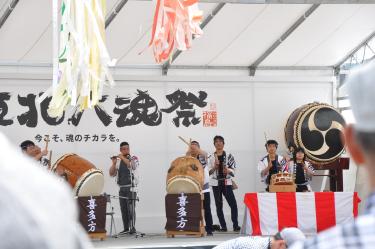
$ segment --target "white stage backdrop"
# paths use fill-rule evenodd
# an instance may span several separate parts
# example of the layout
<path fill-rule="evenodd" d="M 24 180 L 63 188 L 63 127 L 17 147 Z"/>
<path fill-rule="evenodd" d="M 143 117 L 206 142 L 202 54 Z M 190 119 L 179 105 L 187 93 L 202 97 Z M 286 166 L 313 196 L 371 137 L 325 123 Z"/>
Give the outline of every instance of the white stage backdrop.
<path fill-rule="evenodd" d="M 236 177 L 239 187 L 235 192 L 239 209 L 239 220 L 241 224 L 244 211 L 243 197 L 246 192 L 264 191 L 256 170 L 257 161 L 265 154 L 264 143 L 264 134 L 280 142 L 280 153 L 285 154 L 285 146 L 283 130 L 289 114 L 296 108 L 304 104 L 315 101 L 332 103 L 332 83 L 329 78 L 319 81 L 303 80 L 291 82 L 274 80 L 270 82 L 217 82 L 200 80 L 168 82 L 146 80 L 134 82 L 117 81 L 117 86 L 113 89 L 105 89 L 106 98 L 101 105 L 101 110 L 89 110 L 84 112 L 79 120 L 73 117 L 74 110 L 69 109 L 62 120 L 51 119 L 46 112 L 47 102 L 42 103 L 42 108 L 35 100 L 39 94 L 50 86 L 50 80 L 0 79 L 0 129 L 17 145 L 25 139 L 38 140 L 48 133 L 52 139 L 49 148 L 53 150 L 52 163 L 65 153 L 75 153 L 87 159 L 105 172 L 105 192 L 117 196 L 118 189 L 113 178 L 109 177 L 108 170 L 111 164 L 110 156 L 117 154 L 121 140 L 130 142 L 131 152 L 140 158 L 139 173 L 140 177 L 139 192 L 140 201 L 137 205 L 137 229 L 147 232 L 162 232 L 165 224 L 164 202 L 166 173 L 172 160 L 186 152 L 186 146 L 176 136 L 191 138 L 200 142 L 202 148 L 211 153 L 214 149 L 212 139 L 217 133 L 225 138 L 225 149 L 232 152 L 237 162 L 237 170 Z M 118 200 L 112 200 L 115 208 L 117 231 L 122 230 Z M 228 227 L 232 227 L 229 207 L 225 204 Z M 211 195 L 214 223 L 218 224 L 213 196 Z M 43 141 L 37 143 L 42 147 Z"/>

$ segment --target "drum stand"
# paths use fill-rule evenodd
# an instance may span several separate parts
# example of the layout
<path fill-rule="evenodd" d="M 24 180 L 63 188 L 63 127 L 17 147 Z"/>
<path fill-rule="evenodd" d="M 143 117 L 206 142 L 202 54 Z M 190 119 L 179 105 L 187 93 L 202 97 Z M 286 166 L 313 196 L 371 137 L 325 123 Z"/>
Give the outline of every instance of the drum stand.
<path fill-rule="evenodd" d="M 110 236 L 114 238 L 117 238 L 117 234 L 115 222 L 114 217 L 115 212 L 114 211 L 114 207 L 112 205 L 111 199 L 111 195 L 104 193 L 104 197 L 105 196 L 107 200 L 107 204 L 108 202 L 110 206 L 110 212 L 106 212 L 106 216 L 107 215 L 111 216 L 110 229 Z M 114 234 L 113 231 L 113 227 L 114 229 Z"/>

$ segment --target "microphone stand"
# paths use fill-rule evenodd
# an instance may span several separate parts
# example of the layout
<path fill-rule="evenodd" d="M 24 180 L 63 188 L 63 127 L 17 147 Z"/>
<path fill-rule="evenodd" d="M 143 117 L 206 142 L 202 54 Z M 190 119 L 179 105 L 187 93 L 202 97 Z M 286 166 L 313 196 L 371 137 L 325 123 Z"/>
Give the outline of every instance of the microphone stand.
<path fill-rule="evenodd" d="M 109 201 L 111 198 L 113 199 L 117 199 L 121 200 L 119 199 L 131 200 L 131 198 L 121 196 L 117 195 L 113 195 L 105 193 L 103 194 L 107 199 L 107 203 L 109 198 Z M 111 200 L 110 202 L 111 204 L 110 203 L 111 208 L 111 212 L 114 212 L 114 207 L 112 205 Z M 112 237 L 114 238 L 118 238 L 119 236 L 119 234 L 113 234 Z M 111 220 L 111 232 L 112 230 L 112 222 L 114 222 L 114 221 Z M 114 224 L 115 232 L 116 230 L 116 225 L 113 223 Z"/>
<path fill-rule="evenodd" d="M 136 185 L 134 181 L 135 176 L 134 175 L 134 171 L 132 166 L 131 159 L 130 155 L 129 154 L 130 166 L 130 179 L 131 185 L 130 192 L 131 198 L 129 198 L 131 207 L 132 217 L 129 229 L 130 230 L 129 234 L 131 235 L 134 234 L 136 239 L 137 238 L 146 236 L 144 235 L 146 234 L 139 231 L 136 230 L 135 225 L 136 214 L 135 209 L 135 202 L 139 200 L 136 189 Z"/>

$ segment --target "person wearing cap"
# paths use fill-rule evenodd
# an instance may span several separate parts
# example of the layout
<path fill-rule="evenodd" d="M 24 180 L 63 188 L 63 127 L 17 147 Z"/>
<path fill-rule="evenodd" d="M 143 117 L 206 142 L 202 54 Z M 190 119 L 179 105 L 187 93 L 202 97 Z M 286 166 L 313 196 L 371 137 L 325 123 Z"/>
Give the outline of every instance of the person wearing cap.
<path fill-rule="evenodd" d="M 206 232 L 208 236 L 212 236 L 213 234 L 213 221 L 211 212 L 210 201 L 210 190 L 209 181 L 208 158 L 207 153 L 200 148 L 200 145 L 198 141 L 192 141 L 190 144 L 189 149 L 186 154 L 187 156 L 191 156 L 198 159 L 202 165 L 203 166 L 204 178 L 204 184 L 202 190 L 203 195 L 204 193 L 204 198 L 203 202 L 204 210 L 205 226 Z"/>
<path fill-rule="evenodd" d="M 280 171 L 284 172 L 288 170 L 286 160 L 283 156 L 276 154 L 277 150 L 278 144 L 276 140 L 268 140 L 265 145 L 268 154 L 261 159 L 258 164 L 258 170 L 260 174 L 262 182 L 266 183 L 266 190 L 268 193 L 271 177 L 272 175 L 277 173 Z"/>
<path fill-rule="evenodd" d="M 347 83 L 349 99 L 355 120 L 355 124 L 347 125 L 344 130 L 344 135 L 347 148 L 356 164 L 364 167 L 368 174 L 368 181 L 372 192 L 367 199 L 367 205 L 365 213 L 361 215 L 351 222 L 342 224 L 322 232 L 304 243 L 296 243 L 291 249 L 307 248 L 311 249 L 316 248 L 338 249 L 345 248 L 357 249 L 362 248 L 375 248 L 375 61 L 373 60 L 350 74 Z"/>
<path fill-rule="evenodd" d="M 294 243 L 300 241 L 304 241 L 306 238 L 302 231 L 297 228 L 291 227 L 293 228 L 285 228 L 280 231 L 273 236 L 269 237 L 255 236 L 251 236 L 241 237 L 234 239 L 226 241 L 213 248 L 216 249 L 284 249 L 290 246 Z"/>
<path fill-rule="evenodd" d="M 29 140 L 24 140 L 20 145 L 22 152 L 29 156 L 33 158 L 37 161 L 43 166 L 48 166 L 49 162 L 47 158 L 43 158 L 48 154 L 48 150 L 44 149 L 43 150 L 33 142 Z"/>
<path fill-rule="evenodd" d="M 215 201 L 217 214 L 221 227 L 220 231 L 225 232 L 227 231 L 227 227 L 223 212 L 223 196 L 225 197 L 231 210 L 231 218 L 233 225 L 233 231 L 240 231 L 240 228 L 238 224 L 238 212 L 237 203 L 233 191 L 233 184 L 232 179 L 234 176 L 236 166 L 236 162 L 232 154 L 224 150 L 225 141 L 222 136 L 218 135 L 214 137 L 214 145 L 216 150 L 210 158 L 210 166 L 209 173 L 211 177 L 210 184 L 213 190 Z"/>
<path fill-rule="evenodd" d="M 296 150 L 295 148 L 293 159 L 289 162 L 288 169 L 289 173 L 294 176 L 293 177 L 296 185 L 296 192 L 308 192 L 311 188 L 309 184 L 315 172 L 315 171 L 312 165 L 307 160 L 306 162 L 306 157 L 304 149 L 300 147 L 299 146 Z"/>

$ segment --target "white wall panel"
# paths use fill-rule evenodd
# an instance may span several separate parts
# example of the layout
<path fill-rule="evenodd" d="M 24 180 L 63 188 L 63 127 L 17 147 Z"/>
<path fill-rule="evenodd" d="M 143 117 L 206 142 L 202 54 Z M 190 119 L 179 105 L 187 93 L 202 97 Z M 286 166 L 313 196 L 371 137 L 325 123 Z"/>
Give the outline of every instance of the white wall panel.
<path fill-rule="evenodd" d="M 140 157 L 140 164 L 139 172 L 141 177 L 139 189 L 140 201 L 137 205 L 137 228 L 142 231 L 149 232 L 162 232 L 165 220 L 164 207 L 165 185 L 166 173 L 172 160 L 179 156 L 184 154 L 186 147 L 176 136 L 200 140 L 203 149 L 212 152 L 214 148 L 212 142 L 213 135 L 222 134 L 226 141 L 226 149 L 232 152 L 238 162 L 237 179 L 239 187 L 235 192 L 239 209 L 239 219 L 241 223 L 244 210 L 243 197 L 246 192 L 262 191 L 263 187 L 259 180 L 256 168 L 257 161 L 265 154 L 264 145 L 264 131 L 268 137 L 277 139 L 280 143 L 280 153 L 284 153 L 283 131 L 286 119 L 293 110 L 303 104 L 313 101 L 332 102 L 332 84 L 329 80 L 323 81 L 312 81 L 307 77 L 298 81 L 279 80 L 275 77 L 267 82 L 235 81 L 223 81 L 218 78 L 217 82 L 202 78 L 193 80 L 186 77 L 174 82 L 148 80 L 129 82 L 118 81 L 118 85 L 112 90 L 107 89 L 105 93 L 111 95 L 103 105 L 108 113 L 113 117 L 113 123 L 106 127 L 101 123 L 93 111 L 85 112 L 77 128 L 67 124 L 67 116 L 62 125 L 55 127 L 47 125 L 40 116 L 37 128 L 27 128 L 18 124 L 16 117 L 28 109 L 17 104 L 17 94 L 36 93 L 46 89 L 50 84 L 50 80 L 30 80 L 0 79 L 1 92 L 12 92 L 11 99 L 8 103 L 9 111 L 5 118 L 13 118 L 16 124 L 4 127 L 0 125 L 0 131 L 4 133 L 17 145 L 24 139 L 32 139 L 37 134 L 58 134 L 63 136 L 70 133 L 77 134 L 113 134 L 122 141 L 130 142 L 132 152 Z M 175 114 L 163 114 L 163 122 L 158 126 L 152 127 L 141 124 L 134 126 L 119 128 L 114 125 L 118 116 L 113 114 L 115 96 L 133 96 L 137 89 L 148 90 L 150 94 L 156 101 L 161 109 L 170 105 L 164 96 L 178 89 L 196 94 L 200 90 L 208 92 L 207 103 L 216 103 L 218 118 L 218 126 L 213 128 L 204 127 L 200 124 L 193 126 L 176 128 L 171 121 Z M 91 161 L 105 172 L 105 192 L 116 196 L 118 189 L 113 178 L 109 178 L 108 171 L 111 162 L 109 157 L 118 151 L 118 143 L 78 143 L 60 143 L 51 142 L 50 147 L 53 151 L 53 161 L 65 153 L 74 152 Z M 120 214 L 118 201 L 114 199 L 117 229 L 121 228 Z M 228 205 L 224 204 L 229 229 L 232 225 L 229 218 L 230 211 Z M 213 197 L 211 194 L 214 222 L 218 224 Z M 195 108 L 198 116 L 209 107 Z"/>

